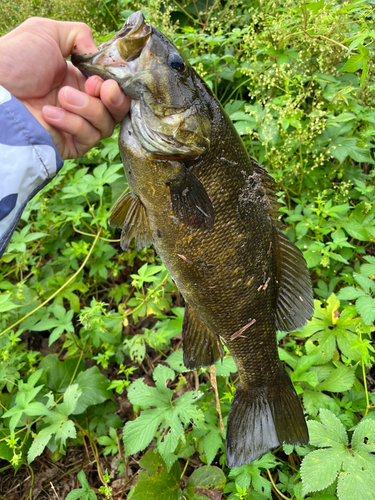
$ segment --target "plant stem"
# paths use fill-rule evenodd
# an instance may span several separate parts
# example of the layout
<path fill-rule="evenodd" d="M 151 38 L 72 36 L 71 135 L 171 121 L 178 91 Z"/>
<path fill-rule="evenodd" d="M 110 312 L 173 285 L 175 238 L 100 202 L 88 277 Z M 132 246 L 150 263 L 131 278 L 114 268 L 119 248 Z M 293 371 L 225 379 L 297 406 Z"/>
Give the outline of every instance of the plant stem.
<path fill-rule="evenodd" d="M 274 482 L 271 474 L 269 470 L 267 468 L 267 472 L 272 486 L 273 487 L 276 494 L 285 500 L 291 500 L 291 498 L 284 495 L 283 494 L 276 486 Z"/>
<path fill-rule="evenodd" d="M 18 325 L 33 314 L 43 307 L 48 303 L 55 297 L 68 285 L 75 279 L 82 270 L 86 264 L 89 259 L 96 244 L 101 234 L 102 228 L 100 228 L 90 249 L 85 259 L 80 267 L 76 273 L 62 286 L 53 294 L 41 304 L 36 308 L 0 333 L 0 337 Z"/>

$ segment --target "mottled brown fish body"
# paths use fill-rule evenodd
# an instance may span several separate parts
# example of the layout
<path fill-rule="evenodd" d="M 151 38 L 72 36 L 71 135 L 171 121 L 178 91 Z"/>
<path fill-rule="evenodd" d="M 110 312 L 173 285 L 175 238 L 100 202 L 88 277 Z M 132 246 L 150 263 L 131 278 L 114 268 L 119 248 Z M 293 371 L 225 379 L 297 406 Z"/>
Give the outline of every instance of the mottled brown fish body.
<path fill-rule="evenodd" d="M 183 327 L 184 364 L 192 369 L 213 364 L 222 354 L 222 340 L 229 349 L 238 369 L 240 383 L 237 387 L 228 418 L 226 448 L 228 466 L 238 466 L 250 462 L 281 443 L 300 445 L 308 443 L 308 433 L 301 406 L 291 383 L 278 357 L 276 339 L 276 329 L 290 331 L 302 326 L 312 313 L 311 282 L 301 252 L 282 234 L 277 217 L 277 204 L 273 179 L 248 154 L 232 123 L 208 88 L 190 66 L 185 64 L 175 48 L 163 35 L 143 22 L 140 13 L 135 13 L 122 30 L 123 36 L 115 40 L 121 54 L 129 54 L 128 36 L 139 52 L 137 57 L 130 58 L 128 74 L 121 73 L 124 60 L 114 69 L 102 62 L 114 57 L 113 42 L 108 42 L 91 63 L 76 61 L 88 75 L 97 73 L 106 78 L 115 77 L 125 92 L 133 97 L 131 112 L 122 124 L 119 143 L 125 171 L 132 193 L 126 195 L 115 206 L 110 221 L 112 225 L 122 227 L 121 246 L 127 249 L 134 236 L 137 249 L 151 242 L 186 300 L 186 309 Z"/>

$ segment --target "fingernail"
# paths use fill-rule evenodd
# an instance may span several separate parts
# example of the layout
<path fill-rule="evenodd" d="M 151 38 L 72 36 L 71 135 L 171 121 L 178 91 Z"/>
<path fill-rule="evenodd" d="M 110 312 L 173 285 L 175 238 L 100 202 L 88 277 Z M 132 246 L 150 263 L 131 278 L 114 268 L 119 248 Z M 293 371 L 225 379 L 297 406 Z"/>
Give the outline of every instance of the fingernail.
<path fill-rule="evenodd" d="M 124 94 L 120 91 L 117 89 L 113 91 L 110 98 L 111 103 L 115 106 L 120 106 L 123 102 L 125 98 Z"/>
<path fill-rule="evenodd" d="M 82 107 L 87 104 L 88 99 L 87 95 L 71 87 L 66 87 L 64 90 L 64 96 L 67 102 L 72 105 L 79 107 Z"/>
<path fill-rule="evenodd" d="M 60 108 L 52 106 L 46 105 L 47 106 L 43 106 L 42 110 L 46 117 L 50 118 L 51 119 L 58 120 L 62 118 L 64 114 L 64 110 Z"/>

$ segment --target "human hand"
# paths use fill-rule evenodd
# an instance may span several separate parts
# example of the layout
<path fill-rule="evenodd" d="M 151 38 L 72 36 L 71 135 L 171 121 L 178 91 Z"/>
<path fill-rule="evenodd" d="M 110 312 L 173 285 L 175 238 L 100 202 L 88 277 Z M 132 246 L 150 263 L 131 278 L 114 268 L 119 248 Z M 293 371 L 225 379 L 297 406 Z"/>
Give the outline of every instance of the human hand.
<path fill-rule="evenodd" d="M 79 157 L 95 145 L 100 139 L 111 135 L 116 123 L 122 120 L 129 110 L 130 99 L 124 95 L 114 80 L 103 81 L 97 76 L 90 77 L 87 81 L 77 68 L 65 60 L 72 52 L 85 53 L 93 53 L 97 51 L 90 28 L 82 23 L 56 21 L 42 18 L 30 18 L 8 34 L 0 38 L 0 84 L 24 104 L 40 123 L 49 131 L 62 159 Z"/>

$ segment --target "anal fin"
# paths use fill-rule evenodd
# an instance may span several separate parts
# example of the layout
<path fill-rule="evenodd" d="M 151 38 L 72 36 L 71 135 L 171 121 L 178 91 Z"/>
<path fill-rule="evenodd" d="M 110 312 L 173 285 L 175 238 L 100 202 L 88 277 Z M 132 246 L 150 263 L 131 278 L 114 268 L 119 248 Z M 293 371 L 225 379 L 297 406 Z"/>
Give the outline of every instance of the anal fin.
<path fill-rule="evenodd" d="M 223 349 L 218 336 L 211 332 L 200 319 L 193 308 L 187 303 L 184 317 L 182 334 L 183 346 L 183 361 L 186 368 L 191 369 L 195 369 L 212 365 L 223 355 Z"/>
<path fill-rule="evenodd" d="M 120 198 L 115 204 L 108 222 L 113 227 L 122 227 L 120 245 L 123 251 L 128 249 L 133 238 L 135 239 L 135 245 L 137 252 L 147 245 L 152 244 L 153 240 L 148 218 L 145 207 L 139 198 L 132 193 L 128 192 L 120 197 Z"/>

